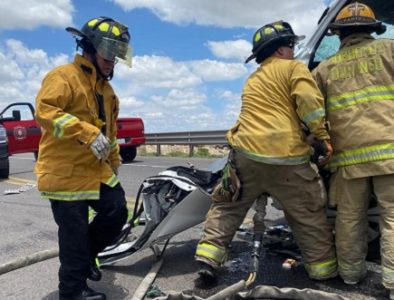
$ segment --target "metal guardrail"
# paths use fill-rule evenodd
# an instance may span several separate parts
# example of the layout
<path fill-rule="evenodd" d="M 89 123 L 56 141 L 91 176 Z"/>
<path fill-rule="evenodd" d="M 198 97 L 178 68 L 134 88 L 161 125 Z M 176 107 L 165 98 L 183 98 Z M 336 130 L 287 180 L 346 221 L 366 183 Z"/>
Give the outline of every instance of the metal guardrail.
<path fill-rule="evenodd" d="M 225 137 L 227 130 L 217 130 L 213 131 L 200 131 L 178 132 L 151 133 L 145 133 L 146 145 L 157 145 L 157 155 L 161 155 L 161 145 L 189 145 L 189 156 L 193 156 L 194 146 L 199 145 L 227 145 L 228 143 Z"/>
<path fill-rule="evenodd" d="M 145 134 L 146 140 L 146 145 L 204 145 L 223 144 L 227 144 L 225 137 L 227 130 L 219 130 L 215 131 L 201 131 L 179 132 L 151 133 Z"/>

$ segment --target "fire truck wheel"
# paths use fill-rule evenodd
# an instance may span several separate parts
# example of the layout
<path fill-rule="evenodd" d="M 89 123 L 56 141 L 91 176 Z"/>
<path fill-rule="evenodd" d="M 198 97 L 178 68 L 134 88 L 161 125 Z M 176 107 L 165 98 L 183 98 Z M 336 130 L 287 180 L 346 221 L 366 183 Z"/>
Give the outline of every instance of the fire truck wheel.
<path fill-rule="evenodd" d="M 1 179 L 5 179 L 9 177 L 9 159 L 8 157 L 5 159 L 0 161 L 0 177 Z"/>
<path fill-rule="evenodd" d="M 137 151 L 136 147 L 122 147 L 120 150 L 120 155 L 123 161 L 126 162 L 130 162 L 134 160 L 136 156 L 137 152 Z"/>

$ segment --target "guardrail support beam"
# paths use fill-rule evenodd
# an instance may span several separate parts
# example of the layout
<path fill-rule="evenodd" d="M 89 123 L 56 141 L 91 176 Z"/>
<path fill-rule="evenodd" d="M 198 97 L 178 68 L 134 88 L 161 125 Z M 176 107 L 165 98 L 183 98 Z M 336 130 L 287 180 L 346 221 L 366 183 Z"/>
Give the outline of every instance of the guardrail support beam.
<path fill-rule="evenodd" d="M 199 145 L 228 145 L 228 141 L 226 140 L 226 136 L 227 130 L 217 130 L 213 131 L 203 131 L 181 132 L 149 133 L 145 134 L 146 140 L 146 145 L 156 145 L 157 149 L 156 156 L 161 156 L 161 145 L 185 145 L 189 146 L 189 155 L 191 158 L 194 154 L 194 146 Z"/>
<path fill-rule="evenodd" d="M 194 145 L 190 144 L 192 145 L 189 145 L 189 157 L 193 157 L 194 151 Z"/>

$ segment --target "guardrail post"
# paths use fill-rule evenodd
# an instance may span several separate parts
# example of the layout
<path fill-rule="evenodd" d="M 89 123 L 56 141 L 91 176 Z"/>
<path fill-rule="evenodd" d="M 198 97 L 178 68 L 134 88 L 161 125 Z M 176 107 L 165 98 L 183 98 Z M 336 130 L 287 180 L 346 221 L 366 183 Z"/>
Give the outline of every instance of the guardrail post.
<path fill-rule="evenodd" d="M 199 145 L 227 145 L 226 134 L 228 130 L 218 130 L 214 131 L 206 131 L 184 132 L 173 132 L 157 133 L 145 134 L 146 138 L 146 145 L 157 145 L 156 157 L 162 155 L 160 147 L 162 145 L 185 145 L 189 146 L 189 155 L 191 158 L 194 154 L 194 146 Z"/>

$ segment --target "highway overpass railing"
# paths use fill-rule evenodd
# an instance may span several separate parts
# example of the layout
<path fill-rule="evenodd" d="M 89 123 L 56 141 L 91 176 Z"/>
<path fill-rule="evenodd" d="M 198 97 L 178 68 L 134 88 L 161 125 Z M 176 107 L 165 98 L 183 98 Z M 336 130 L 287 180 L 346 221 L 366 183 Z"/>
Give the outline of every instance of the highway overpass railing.
<path fill-rule="evenodd" d="M 177 132 L 150 133 L 145 133 L 146 141 L 145 145 L 156 145 L 157 149 L 156 154 L 161 156 L 161 145 L 185 145 L 189 146 L 189 156 L 193 156 L 194 148 L 195 146 L 204 145 L 218 145 L 222 146 L 228 144 L 225 136 L 228 130 L 214 130 L 212 131 L 199 131 Z"/>

